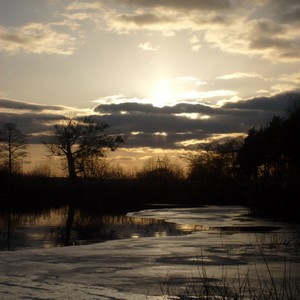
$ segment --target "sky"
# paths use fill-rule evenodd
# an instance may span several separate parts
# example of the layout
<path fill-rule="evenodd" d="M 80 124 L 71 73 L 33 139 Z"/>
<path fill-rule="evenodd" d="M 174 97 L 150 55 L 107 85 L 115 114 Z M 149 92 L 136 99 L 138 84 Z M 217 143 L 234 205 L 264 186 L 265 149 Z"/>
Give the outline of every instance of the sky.
<path fill-rule="evenodd" d="M 7 122 L 15 122 L 20 130 L 30 135 L 30 143 L 36 145 L 34 159 L 41 148 L 37 148 L 56 123 L 66 116 L 75 115 L 88 115 L 108 124 L 112 133 L 123 134 L 125 141 L 124 145 L 113 154 L 122 166 L 132 166 L 154 156 L 181 151 L 202 143 L 246 134 L 250 128 L 264 126 L 276 115 L 285 117 L 290 93 L 300 91 L 300 0 L 94 0 L 90 1 L 62 0 L 0 0 L 0 126 Z"/>

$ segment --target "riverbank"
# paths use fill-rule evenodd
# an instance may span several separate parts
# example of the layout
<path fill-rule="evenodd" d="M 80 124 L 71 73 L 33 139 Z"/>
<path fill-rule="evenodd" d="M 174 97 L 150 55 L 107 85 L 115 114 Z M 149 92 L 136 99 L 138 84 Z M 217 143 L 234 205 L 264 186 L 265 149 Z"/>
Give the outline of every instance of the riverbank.
<path fill-rule="evenodd" d="M 30 211 L 70 205 L 88 210 L 95 211 L 123 213 L 146 208 L 150 205 L 178 205 L 189 207 L 203 205 L 242 205 L 248 207 L 253 213 L 289 222 L 299 222 L 297 202 L 300 191 L 299 178 L 293 178 L 288 181 L 279 179 L 261 178 L 249 180 L 233 178 L 220 178 L 212 180 L 205 178 L 201 180 L 175 179 L 146 180 L 133 178 L 121 179 L 86 179 L 80 178 L 74 183 L 65 178 L 60 178 L 16 175 L 8 178 L 0 178 L 0 210 L 5 211 Z"/>

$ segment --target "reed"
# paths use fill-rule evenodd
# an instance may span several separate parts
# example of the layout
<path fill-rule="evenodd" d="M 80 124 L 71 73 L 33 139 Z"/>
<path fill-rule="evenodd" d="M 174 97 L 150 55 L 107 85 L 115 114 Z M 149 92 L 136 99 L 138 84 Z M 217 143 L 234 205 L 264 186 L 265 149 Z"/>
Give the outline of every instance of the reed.
<path fill-rule="evenodd" d="M 187 283 L 183 283 L 182 279 L 167 277 L 159 283 L 162 295 L 159 299 L 170 300 L 295 300 L 300 299 L 300 283 L 293 279 L 291 273 L 291 266 L 284 260 L 282 264 L 282 274 L 280 278 L 272 273 L 267 257 L 263 250 L 263 247 L 260 247 L 260 253 L 264 263 L 265 271 L 263 274 L 255 268 L 253 271 L 250 266 L 242 272 L 238 265 L 236 273 L 230 277 L 226 275 L 226 267 L 223 265 L 221 274 L 216 277 L 208 275 L 208 268 L 205 264 L 204 259 L 199 258 L 201 262 L 198 268 L 198 273 L 196 277 L 192 277 Z"/>

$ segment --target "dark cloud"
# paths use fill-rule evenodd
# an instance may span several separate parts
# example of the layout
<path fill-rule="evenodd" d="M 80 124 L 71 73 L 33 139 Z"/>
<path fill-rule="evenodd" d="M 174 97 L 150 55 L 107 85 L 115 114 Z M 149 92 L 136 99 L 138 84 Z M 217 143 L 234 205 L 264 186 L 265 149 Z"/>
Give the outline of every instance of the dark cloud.
<path fill-rule="evenodd" d="M 256 36 L 255 38 L 254 36 L 250 44 L 250 48 L 255 49 L 266 49 L 270 48 L 285 49 L 291 49 L 289 48 L 293 46 L 292 42 L 287 40 L 283 38 L 274 37 L 266 36 Z"/>
<path fill-rule="evenodd" d="M 174 22 L 174 19 L 166 16 L 158 16 L 154 14 L 148 13 L 144 14 L 130 15 L 122 15 L 118 17 L 118 19 L 124 22 L 128 22 L 133 23 L 139 26 L 147 25 L 151 24 L 162 23 Z"/>
<path fill-rule="evenodd" d="M 285 93 L 277 95 L 270 97 L 259 97 L 241 101 L 233 103 L 228 103 L 223 106 L 224 109 L 246 110 L 259 111 L 275 113 L 279 113 L 281 114 L 286 112 L 288 108 L 290 100 L 293 99 L 294 95 L 297 95 L 298 93 L 294 93 L 290 92 L 292 93 Z"/>
<path fill-rule="evenodd" d="M 299 23 L 300 21 L 300 4 L 298 4 L 299 6 L 292 10 L 285 12 L 287 13 L 282 14 L 282 19 L 284 22 L 295 23 Z"/>
<path fill-rule="evenodd" d="M 284 23 L 289 23 L 300 22 L 300 4 L 299 0 L 269 0 L 267 4 L 269 11 L 273 13 L 273 15 L 278 16 L 280 16 L 280 20 L 286 22 Z"/>
<path fill-rule="evenodd" d="M 292 36 L 284 25 L 275 23 L 275 22 L 268 19 L 263 19 L 261 20 L 257 20 L 254 24 L 249 42 L 249 48 L 253 50 L 271 50 L 275 51 L 277 57 L 286 58 L 295 58 L 299 57 L 299 53 L 292 54 L 293 49 L 298 49 L 298 45 L 293 36 Z"/>
<path fill-rule="evenodd" d="M 58 115 L 39 114 L 31 113 L 26 114 L 0 113 L 0 128 L 6 123 L 11 122 L 16 124 L 18 129 L 22 131 L 23 133 L 27 135 L 27 142 L 34 144 L 39 144 L 43 142 L 49 135 L 49 131 L 53 130 L 53 126 L 51 125 L 56 123 L 63 119 L 63 117 Z"/>
<path fill-rule="evenodd" d="M 24 102 L 8 99 L 0 99 L 0 109 L 3 108 L 8 109 L 27 110 L 38 111 L 51 110 L 60 111 L 58 110 L 63 110 L 63 107 L 59 106 L 50 106 L 44 105 L 32 104 Z"/>
<path fill-rule="evenodd" d="M 268 19 L 263 19 L 261 20 L 257 20 L 256 23 L 256 29 L 259 33 L 263 34 L 272 35 L 283 34 L 285 31 L 283 27 L 281 25 L 274 22 Z"/>
<path fill-rule="evenodd" d="M 111 114 L 97 117 L 107 123 L 113 125 L 114 130 L 125 133 L 127 147 L 143 146 L 168 147 L 174 148 L 179 143 L 188 140 L 199 139 L 207 139 L 214 135 L 221 135 L 233 133 L 246 133 L 250 128 L 264 126 L 276 115 L 285 116 L 291 97 L 297 94 L 291 93 L 286 93 L 267 98 L 263 97 L 250 99 L 233 103 L 227 103 L 221 107 L 211 107 L 200 104 L 193 104 L 183 103 L 168 107 L 155 107 L 149 104 L 132 103 L 128 103 L 105 105 L 99 105 L 94 110 L 98 112 L 106 112 Z M 189 114 L 200 114 L 198 119 L 188 118 Z M 201 116 L 207 116 L 210 118 L 201 118 Z"/>
<path fill-rule="evenodd" d="M 99 105 L 95 107 L 94 112 L 91 117 L 97 121 L 106 123 L 110 126 L 109 133 L 123 134 L 125 139 L 125 146 L 130 148 L 139 147 L 181 148 L 184 142 L 207 139 L 216 136 L 224 137 L 224 135 L 233 133 L 238 134 L 245 134 L 250 128 L 264 126 L 270 121 L 273 116 L 278 116 L 285 117 L 292 100 L 297 98 L 299 101 L 300 93 L 283 93 L 270 97 L 259 97 L 232 103 L 227 103 L 220 107 L 211 107 L 201 104 L 197 104 L 181 103 L 174 106 L 156 107 L 150 104 L 145 104 L 129 102 L 129 103 Z M 47 111 L 44 106 L 23 103 L 17 102 L 20 109 L 18 113 L 13 112 L 7 113 L 0 113 L 1 126 L 7 122 L 15 122 L 24 133 L 31 134 L 31 142 L 38 143 L 46 139 L 45 132 L 53 131 L 53 125 L 66 117 L 58 110 Z M 4 103 L 6 108 L 17 108 L 16 101 L 1 100 L 0 103 Z M 21 113 L 23 109 L 31 107 L 31 112 Z M 103 115 L 98 113 L 106 113 Z"/>
<path fill-rule="evenodd" d="M 191 0 L 138 0 L 115 0 L 115 1 L 123 4 L 141 7 L 152 8 L 161 8 L 161 7 L 170 9 L 193 10 L 221 10 L 228 9 L 232 6 L 229 0 L 211 0 L 207 1 Z"/>
<path fill-rule="evenodd" d="M 156 107 L 150 104 L 144 104 L 133 102 L 116 104 L 104 105 L 99 105 L 94 108 L 94 111 L 102 113 L 120 113 L 124 112 L 133 113 L 141 113 L 164 114 L 170 114 L 191 113 L 212 113 L 213 109 L 211 107 L 201 104 L 194 104 L 180 103 L 174 106 Z"/>
<path fill-rule="evenodd" d="M 65 118 L 64 112 L 66 108 L 61 106 L 53 106 L 41 105 L 23 102 L 14 100 L 6 99 L 0 99 L 0 128 L 4 124 L 10 122 L 16 123 L 19 129 L 24 133 L 28 135 L 28 141 L 32 143 L 41 143 L 41 139 L 45 136 L 45 132 L 53 129 L 53 124 L 54 124 Z M 1 111 L 1 110 L 5 109 L 5 112 Z"/>

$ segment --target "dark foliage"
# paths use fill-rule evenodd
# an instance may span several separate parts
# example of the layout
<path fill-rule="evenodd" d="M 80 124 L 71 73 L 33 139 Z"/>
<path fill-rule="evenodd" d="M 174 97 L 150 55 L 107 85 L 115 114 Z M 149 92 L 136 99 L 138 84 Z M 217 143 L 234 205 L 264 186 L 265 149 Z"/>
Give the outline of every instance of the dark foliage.
<path fill-rule="evenodd" d="M 275 116 L 272 119 L 265 127 L 261 127 L 258 131 L 254 128 L 250 129 L 247 136 L 244 141 L 244 145 L 240 150 L 237 158 L 240 169 L 242 175 L 249 177 L 269 176 L 276 177 L 283 177 L 287 175 L 291 172 L 300 171 L 300 95 L 291 95 L 290 98 L 291 107 L 289 110 L 289 115 L 286 119 Z"/>

